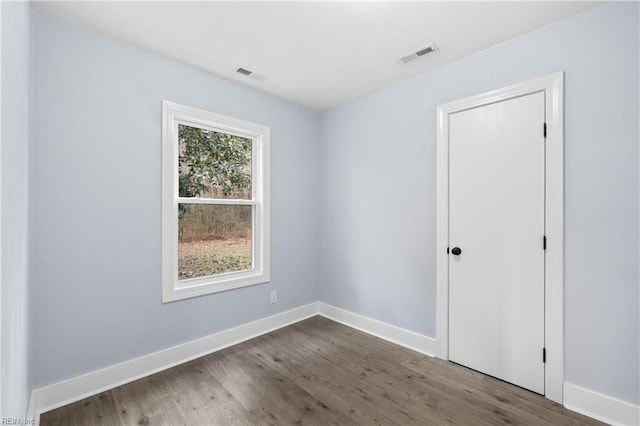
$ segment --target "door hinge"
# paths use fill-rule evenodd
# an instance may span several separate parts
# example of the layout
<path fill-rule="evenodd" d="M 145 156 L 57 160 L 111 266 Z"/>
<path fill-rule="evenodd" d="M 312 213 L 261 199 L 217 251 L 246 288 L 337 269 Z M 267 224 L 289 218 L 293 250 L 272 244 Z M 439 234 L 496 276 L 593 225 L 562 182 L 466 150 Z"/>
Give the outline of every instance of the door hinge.
<path fill-rule="evenodd" d="M 547 123 L 545 123 L 547 122 L 543 123 L 543 135 L 545 139 L 547 136 Z"/>
<path fill-rule="evenodd" d="M 543 236 L 543 250 L 546 250 L 547 246 L 547 240 L 546 236 Z"/>
<path fill-rule="evenodd" d="M 543 348 L 542 353 L 542 357 L 543 363 L 546 363 L 546 348 Z"/>

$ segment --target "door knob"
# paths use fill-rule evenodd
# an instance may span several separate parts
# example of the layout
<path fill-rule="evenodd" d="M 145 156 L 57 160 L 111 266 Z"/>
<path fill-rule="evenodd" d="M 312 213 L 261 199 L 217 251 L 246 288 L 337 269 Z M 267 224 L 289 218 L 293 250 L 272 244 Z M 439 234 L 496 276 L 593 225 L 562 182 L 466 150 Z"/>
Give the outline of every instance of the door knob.
<path fill-rule="evenodd" d="M 459 247 L 454 247 L 451 251 L 452 254 L 457 256 L 458 254 L 459 256 L 462 252 L 462 251 Z"/>

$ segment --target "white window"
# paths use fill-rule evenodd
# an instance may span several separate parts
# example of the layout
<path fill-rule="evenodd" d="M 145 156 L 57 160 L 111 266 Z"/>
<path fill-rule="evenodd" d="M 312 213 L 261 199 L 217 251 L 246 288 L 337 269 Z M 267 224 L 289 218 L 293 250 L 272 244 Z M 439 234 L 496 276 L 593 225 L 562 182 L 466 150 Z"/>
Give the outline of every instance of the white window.
<path fill-rule="evenodd" d="M 163 302 L 167 302 L 262 283 L 269 282 L 269 128 L 264 126 L 169 102 L 163 100 L 162 171 L 162 220 Z"/>

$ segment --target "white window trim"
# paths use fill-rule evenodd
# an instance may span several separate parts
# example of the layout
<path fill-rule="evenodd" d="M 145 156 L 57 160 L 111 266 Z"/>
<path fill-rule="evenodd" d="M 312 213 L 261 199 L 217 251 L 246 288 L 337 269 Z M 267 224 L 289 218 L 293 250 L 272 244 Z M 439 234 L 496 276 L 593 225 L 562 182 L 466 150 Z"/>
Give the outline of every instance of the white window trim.
<path fill-rule="evenodd" d="M 269 127 L 163 100 L 162 105 L 162 295 L 163 303 L 264 283 L 270 281 L 270 262 L 269 171 L 270 131 Z M 178 202 L 213 204 L 251 205 L 254 209 L 252 231 L 253 269 L 178 281 Z M 213 200 L 193 198 L 180 198 L 178 192 L 178 175 L 177 171 L 178 147 L 177 140 L 178 124 L 185 124 L 252 139 L 252 200 Z"/>
<path fill-rule="evenodd" d="M 436 257 L 437 303 L 437 345 L 436 356 L 448 361 L 449 305 L 449 272 L 448 268 L 449 256 L 445 251 L 449 245 L 449 171 L 448 167 L 449 155 L 449 114 L 541 91 L 545 92 L 545 100 L 547 131 L 545 158 L 546 169 L 545 178 L 545 233 L 548 242 L 545 254 L 545 344 L 547 355 L 545 366 L 545 397 L 561 404 L 563 400 L 564 368 L 564 193 L 563 149 L 564 143 L 564 75 L 562 71 L 507 87 L 438 106 L 437 167 L 437 209 Z"/>

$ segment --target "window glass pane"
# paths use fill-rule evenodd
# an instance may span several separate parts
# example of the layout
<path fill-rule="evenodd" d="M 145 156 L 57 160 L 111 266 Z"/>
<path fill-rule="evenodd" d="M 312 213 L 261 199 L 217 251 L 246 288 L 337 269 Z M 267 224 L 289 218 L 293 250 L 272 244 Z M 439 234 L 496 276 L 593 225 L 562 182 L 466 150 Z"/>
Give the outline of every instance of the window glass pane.
<path fill-rule="evenodd" d="M 181 280 L 237 271 L 252 269 L 252 206 L 233 205 L 184 204 L 179 203 L 179 214 L 178 277 Z"/>
<path fill-rule="evenodd" d="M 179 180 L 179 197 L 219 198 L 226 199 L 251 199 L 251 184 L 252 140 L 250 139 L 185 125 L 179 124 L 178 134 L 179 138 L 179 156 L 178 160 Z"/>

